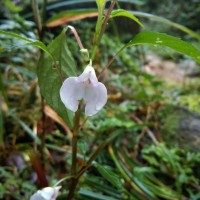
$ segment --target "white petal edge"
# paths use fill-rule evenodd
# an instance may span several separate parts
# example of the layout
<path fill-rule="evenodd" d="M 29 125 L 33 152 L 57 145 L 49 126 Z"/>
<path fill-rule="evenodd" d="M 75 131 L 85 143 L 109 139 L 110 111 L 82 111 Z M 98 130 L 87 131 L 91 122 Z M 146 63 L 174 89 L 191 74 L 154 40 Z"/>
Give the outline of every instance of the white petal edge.
<path fill-rule="evenodd" d="M 78 108 L 79 100 L 81 100 L 83 97 L 83 88 L 82 84 L 78 79 L 77 77 L 68 77 L 63 83 L 60 89 L 60 93 L 61 101 L 64 103 L 65 107 L 74 112 L 76 112 Z"/>
<path fill-rule="evenodd" d="M 30 200 L 56 200 L 56 198 L 58 195 L 59 190 L 61 187 L 62 186 L 59 186 L 55 187 L 48 187 L 41 189 L 43 190 L 38 190 L 36 193 L 31 196 Z"/>
<path fill-rule="evenodd" d="M 103 108 L 107 101 L 107 90 L 104 84 L 100 82 L 99 81 L 97 88 L 96 88 L 98 95 L 98 100 L 96 105 L 96 109 L 99 110 Z"/>
<path fill-rule="evenodd" d="M 86 104 L 85 111 L 86 116 L 92 116 L 94 115 L 101 110 L 106 103 L 107 101 L 107 90 L 104 84 L 103 84 L 99 82 L 95 85 L 92 85 L 92 83 L 86 92 L 84 98 Z"/>

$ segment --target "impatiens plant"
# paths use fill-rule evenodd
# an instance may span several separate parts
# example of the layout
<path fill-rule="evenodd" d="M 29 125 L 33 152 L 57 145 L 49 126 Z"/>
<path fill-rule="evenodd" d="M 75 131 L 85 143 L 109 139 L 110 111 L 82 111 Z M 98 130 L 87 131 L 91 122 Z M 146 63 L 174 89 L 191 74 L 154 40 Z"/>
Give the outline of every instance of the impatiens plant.
<path fill-rule="evenodd" d="M 99 145 L 93 153 L 81 163 L 77 163 L 77 147 L 79 132 L 83 127 L 79 120 L 86 115 L 88 117 L 95 115 L 104 107 L 107 101 L 107 90 L 104 84 L 98 81 L 94 68 L 96 62 L 94 62 L 98 46 L 99 45 L 109 19 L 120 16 L 127 17 L 142 25 L 140 21 L 130 13 L 121 9 L 113 11 L 116 1 L 117 0 L 112 0 L 109 9 L 105 10 L 107 0 L 96 0 L 98 11 L 98 17 L 94 37 L 94 41 L 91 47 L 91 58 L 89 55 L 88 50 L 84 48 L 76 31 L 72 26 L 68 26 L 47 46 L 40 41 L 29 39 L 20 35 L 3 31 L 0 31 L 0 34 L 15 38 L 25 43 L 25 45 L 32 45 L 40 48 L 43 52 L 39 60 L 37 72 L 39 86 L 42 95 L 47 104 L 49 104 L 57 114 L 59 119 L 66 125 L 66 129 L 72 138 L 71 147 L 72 145 L 72 151 L 71 174 L 62 180 L 70 179 L 69 185 L 67 189 L 67 200 L 73 199 L 80 178 L 92 164 L 93 162 L 103 149 L 116 135 L 111 135 L 106 141 Z M 106 70 L 114 60 L 124 49 L 135 45 L 148 44 L 165 46 L 171 48 L 180 53 L 190 56 L 199 63 L 200 61 L 200 51 L 191 45 L 175 37 L 161 33 L 151 32 L 143 32 L 138 34 L 130 41 L 121 48 L 111 59 L 103 69 L 99 76 Z M 73 32 L 79 45 L 83 57 L 85 70 L 79 75 L 78 70 L 81 66 L 77 67 L 72 54 L 69 49 L 66 38 L 66 33 L 69 29 Z M 58 187 L 47 187 L 38 191 L 32 195 L 30 200 L 55 200 L 61 187 L 57 186 Z M 37 144 L 43 148 L 45 145 L 45 133 L 41 136 L 43 144 L 39 143 L 38 137 L 34 134 L 33 138 Z M 110 177 L 111 182 L 118 186 L 115 181 L 112 181 L 112 174 L 99 166 L 99 169 L 105 176 Z M 85 115 L 81 115 L 84 106 Z M 127 180 L 128 184 L 131 180 Z M 38 30 L 39 33 L 43 31 Z M 43 155 L 45 151 L 41 151 L 43 153 Z M 84 121 L 88 119 L 87 117 Z"/>

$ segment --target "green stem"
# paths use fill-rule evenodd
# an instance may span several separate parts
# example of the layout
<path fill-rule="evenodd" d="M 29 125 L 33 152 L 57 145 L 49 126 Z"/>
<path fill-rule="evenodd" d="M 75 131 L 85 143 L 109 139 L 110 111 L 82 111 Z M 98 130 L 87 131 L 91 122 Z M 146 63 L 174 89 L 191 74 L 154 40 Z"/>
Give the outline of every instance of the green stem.
<path fill-rule="evenodd" d="M 67 198 L 67 200 L 71 200 L 73 198 L 76 187 L 78 183 L 78 179 L 76 178 L 77 170 L 77 148 L 78 134 L 80 126 L 80 116 L 81 114 L 80 105 L 79 103 L 79 107 L 76 113 L 75 112 L 74 121 L 74 128 L 72 140 L 72 158 L 71 175 L 71 182 L 69 188 L 69 192 Z"/>
<path fill-rule="evenodd" d="M 91 59 L 94 60 L 94 59 L 98 45 L 99 45 L 104 32 L 106 28 L 107 23 L 110 17 L 110 15 L 113 9 L 116 2 L 116 0 L 112 0 L 112 2 L 109 8 L 105 18 L 104 21 L 102 19 L 102 14 L 105 8 L 105 4 L 104 6 L 101 15 L 100 12 L 98 17 L 97 24 L 98 27 L 98 24 L 102 23 L 102 21 L 103 21 L 102 28 L 101 28 L 100 32 L 97 33 L 96 31 L 96 35 L 94 45 L 92 50 Z"/>
<path fill-rule="evenodd" d="M 41 40 L 43 41 L 44 40 L 45 30 L 45 26 L 44 26 L 46 19 L 46 14 L 47 0 L 43 0 L 42 11 L 42 18 L 41 22 L 42 26 L 41 35 Z"/>
<path fill-rule="evenodd" d="M 71 178 L 71 183 L 69 188 L 69 192 L 67 198 L 67 200 L 72 200 L 73 199 L 75 190 L 78 183 L 78 180 L 80 180 L 74 177 Z"/>
<path fill-rule="evenodd" d="M 39 36 L 41 41 L 42 41 L 41 34 L 42 30 L 42 26 L 40 14 L 38 6 L 36 0 L 32 0 L 31 3 L 32 3 L 32 7 L 34 16 L 37 29 L 38 33 Z"/>
<path fill-rule="evenodd" d="M 40 147 L 41 158 L 42 166 L 44 169 L 45 161 L 45 144 L 47 128 L 46 126 L 47 124 L 45 111 L 44 110 L 45 106 L 45 102 L 43 96 L 41 101 L 42 119 L 42 130 L 41 137 L 42 143 Z M 43 41 L 43 38 L 44 32 L 41 18 L 40 13 L 37 2 L 36 0 L 31 0 L 32 8 L 34 16 L 36 26 L 38 34 L 40 41 Z M 43 9 L 46 9 L 46 0 L 44 0 Z M 42 14 L 44 15 L 43 17 L 47 14 L 45 13 Z"/>
<path fill-rule="evenodd" d="M 77 161 L 76 163 L 77 159 L 77 136 L 73 135 L 72 142 L 72 162 L 71 171 L 71 175 L 74 176 L 76 175 L 76 167 Z"/>
<path fill-rule="evenodd" d="M 117 0 L 112 0 L 112 2 L 107 13 L 103 24 L 102 27 L 98 40 L 98 45 L 100 43 L 101 39 L 106 28 L 107 23 L 110 17 L 112 11 L 115 5 L 116 1 Z"/>
<path fill-rule="evenodd" d="M 80 116 L 81 112 L 80 107 L 75 114 L 74 121 L 74 128 L 72 140 L 72 162 L 71 173 L 72 177 L 76 175 L 76 171 L 77 159 L 77 147 L 78 133 L 80 125 Z"/>

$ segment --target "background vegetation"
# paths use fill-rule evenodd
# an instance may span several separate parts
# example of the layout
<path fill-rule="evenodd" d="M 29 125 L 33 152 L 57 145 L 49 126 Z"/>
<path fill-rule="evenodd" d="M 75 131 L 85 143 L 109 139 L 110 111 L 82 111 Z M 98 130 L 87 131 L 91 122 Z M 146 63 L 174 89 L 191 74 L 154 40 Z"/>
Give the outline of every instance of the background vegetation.
<path fill-rule="evenodd" d="M 108 90 L 108 101 L 104 109 L 98 114 L 86 121 L 83 116 L 81 121 L 84 125 L 80 132 L 78 147 L 79 158 L 78 162 L 79 166 L 83 165 L 91 153 L 104 141 L 109 141 L 104 149 L 81 179 L 76 192 L 76 199 L 100 199 L 104 200 L 125 199 L 131 200 L 162 199 L 174 200 L 179 199 L 184 199 L 196 200 L 200 199 L 200 95 L 199 64 L 189 57 L 179 54 L 172 50 L 158 45 L 130 46 L 120 54 L 101 78 Z M 16 199 L 29 199 L 31 195 L 39 189 L 48 185 L 52 186 L 58 181 L 70 174 L 71 156 L 71 135 L 67 134 L 68 128 L 63 121 L 47 103 L 41 95 L 37 75 L 37 65 L 41 52 L 38 48 L 27 45 L 19 39 L 0 34 L 0 87 L 1 91 L 0 98 L 1 105 L 0 114 L 0 143 L 1 147 L 0 188 L 0 198 L 5 200 Z M 156 31 L 166 33 L 183 39 L 199 49 L 200 28 L 198 19 L 200 12 L 200 1 L 168 1 L 133 0 L 129 1 L 118 1 L 117 6 L 132 11 L 144 25 L 144 29 L 129 18 L 114 18 L 109 21 L 93 63 L 98 75 L 117 51 L 135 35 L 141 31 Z M 0 30 L 12 32 L 31 39 L 37 39 L 47 44 L 61 32 L 66 25 L 61 19 L 68 19 L 67 24 L 75 27 L 79 34 L 84 46 L 91 51 L 97 17 L 75 20 L 78 8 L 83 11 L 82 16 L 89 12 L 88 9 L 96 9 L 95 1 L 69 1 L 37 1 L 40 10 L 35 9 L 34 2 L 5 0 L 0 3 L 1 21 Z M 86 63 L 80 53 L 78 45 L 73 35 L 68 30 L 67 35 L 67 45 L 73 56 L 80 74 Z M 65 199 L 68 191 L 69 180 L 67 179 L 61 183 L 62 189 L 58 199 Z M 44 28 L 40 29 L 37 16 L 40 12 Z M 50 27 L 52 21 L 57 23 L 56 26 Z M 193 32 L 188 31 L 185 27 L 190 28 Z M 70 16 L 65 14 L 72 12 Z M 177 24 L 183 24 L 180 28 Z M 167 21 L 161 17 L 171 20 Z"/>

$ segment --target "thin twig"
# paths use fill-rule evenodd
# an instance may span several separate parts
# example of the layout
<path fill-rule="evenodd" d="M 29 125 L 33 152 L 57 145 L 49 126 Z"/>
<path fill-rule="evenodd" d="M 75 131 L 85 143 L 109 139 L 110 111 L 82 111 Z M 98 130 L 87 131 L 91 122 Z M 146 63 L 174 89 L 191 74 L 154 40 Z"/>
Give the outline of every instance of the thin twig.
<path fill-rule="evenodd" d="M 70 28 L 70 29 L 74 35 L 77 41 L 80 48 L 80 49 L 84 49 L 83 45 L 79 36 L 76 30 L 73 26 L 68 25 L 67 27 Z"/>
<path fill-rule="evenodd" d="M 158 144 L 158 141 L 151 130 L 146 126 L 144 128 L 147 133 L 152 140 L 155 144 Z M 139 123 L 143 123 L 142 122 L 138 117 L 134 116 L 133 115 L 134 120 Z"/>
<path fill-rule="evenodd" d="M 86 164 L 86 165 L 81 168 L 77 174 L 76 178 L 79 179 L 85 171 L 89 168 L 92 163 L 92 161 L 94 161 L 99 154 L 105 147 L 108 143 L 108 141 L 106 141 L 102 143 L 96 150 L 89 159 Z"/>
<path fill-rule="evenodd" d="M 102 76 L 109 67 L 113 62 L 116 58 L 122 51 L 125 47 L 126 46 L 123 46 L 109 61 L 103 69 L 98 76 L 98 79 Z"/>

